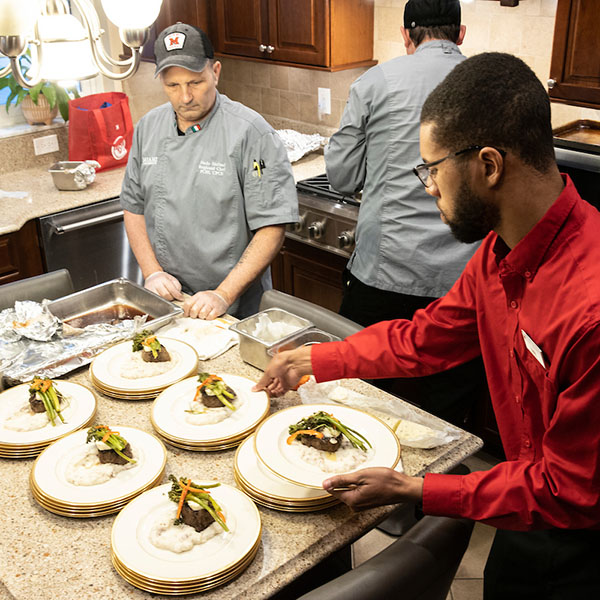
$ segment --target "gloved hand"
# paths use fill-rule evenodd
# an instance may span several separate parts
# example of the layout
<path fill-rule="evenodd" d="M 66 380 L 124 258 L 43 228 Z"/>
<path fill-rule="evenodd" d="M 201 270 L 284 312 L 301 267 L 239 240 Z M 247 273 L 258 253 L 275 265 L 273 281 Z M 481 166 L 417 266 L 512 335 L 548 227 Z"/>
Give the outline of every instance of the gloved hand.
<path fill-rule="evenodd" d="M 189 317 L 210 320 L 217 318 L 226 312 L 230 304 L 221 293 L 211 290 L 198 292 L 190 298 L 185 301 L 183 307 L 184 311 L 184 315 Z"/>
<path fill-rule="evenodd" d="M 145 280 L 144 287 L 168 300 L 173 300 L 173 299 L 182 301 L 184 297 L 181 290 L 181 284 L 175 277 L 163 271 L 157 271 L 148 276 Z"/>

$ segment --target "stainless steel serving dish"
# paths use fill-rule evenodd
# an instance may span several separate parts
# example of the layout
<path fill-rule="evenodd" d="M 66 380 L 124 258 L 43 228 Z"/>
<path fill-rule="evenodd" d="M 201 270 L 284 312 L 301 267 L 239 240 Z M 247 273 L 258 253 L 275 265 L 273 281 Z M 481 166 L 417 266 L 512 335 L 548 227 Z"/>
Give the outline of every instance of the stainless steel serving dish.
<path fill-rule="evenodd" d="M 48 305 L 50 312 L 63 321 L 77 327 L 82 327 L 87 324 L 103 322 L 110 322 L 116 319 L 130 318 L 138 314 L 147 314 L 149 317 L 146 328 L 154 331 L 166 324 L 183 313 L 181 308 L 137 284 L 123 278 L 118 278 L 52 301 Z"/>
<path fill-rule="evenodd" d="M 271 357 L 268 352 L 270 348 L 312 327 L 314 324 L 307 320 L 282 309 L 274 308 L 270 308 L 255 314 L 231 325 L 229 328 L 239 334 L 240 340 L 240 344 L 239 349 L 241 357 L 244 361 L 260 369 L 264 370 L 270 361 Z M 283 322 L 297 327 L 297 329 L 289 334 L 275 340 L 266 340 L 254 335 L 254 332 L 261 315 L 267 315 L 272 322 Z"/>
<path fill-rule="evenodd" d="M 295 349 L 303 346 L 307 346 L 341 340 L 339 337 L 314 327 L 308 329 L 292 335 L 280 342 L 273 345 L 267 350 L 268 354 L 272 357 L 281 352 Z"/>

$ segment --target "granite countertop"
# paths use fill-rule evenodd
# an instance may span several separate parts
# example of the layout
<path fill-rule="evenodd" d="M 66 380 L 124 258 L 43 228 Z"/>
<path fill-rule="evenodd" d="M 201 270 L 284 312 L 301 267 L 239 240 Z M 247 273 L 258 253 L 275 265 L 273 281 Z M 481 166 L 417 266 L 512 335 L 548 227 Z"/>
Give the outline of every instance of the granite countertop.
<path fill-rule="evenodd" d="M 94 203 L 103 200 L 119 196 L 125 169 L 124 167 L 98 172 L 95 181 L 83 190 L 73 191 L 60 191 L 54 185 L 51 174 L 45 169 L 36 167 L 10 173 L 0 174 L 0 235 L 17 231 L 29 220 L 54 213 Z M 326 172 L 323 153 L 313 152 L 293 164 L 294 177 L 296 181 Z M 12 197 L 10 194 L 16 192 L 23 192 L 25 197 Z"/>
<path fill-rule="evenodd" d="M 159 597 L 133 588 L 112 569 L 110 556 L 110 536 L 114 516 L 86 519 L 59 517 L 41 508 L 30 495 L 28 479 L 34 460 L 1 460 L 2 464 L 0 518 L 0 598 L 53 600 L 94 599 L 99 597 L 137 599 Z M 354 514 L 345 504 L 315 513 L 284 513 L 258 506 L 263 525 L 261 546 L 255 559 L 243 573 L 230 583 L 205 593 L 188 597 L 206 599 L 267 598 L 334 551 L 350 543 L 383 520 L 394 508 L 387 506 Z M 167 446 L 167 462 L 163 484 L 170 473 L 188 474 L 194 479 L 216 479 L 226 484 L 235 485 L 232 466 L 236 450 L 213 452 L 191 452 Z M 483 443 L 475 436 L 464 431 L 458 441 L 430 450 L 402 449 L 404 471 L 411 475 L 447 471 L 478 450 Z M 150 418 L 151 401 L 126 401 L 112 399 L 93 389 L 98 401 L 97 423 L 132 426 L 153 433 Z M 200 362 L 199 371 L 236 374 L 256 381 L 261 372 L 242 361 L 236 346 L 216 359 Z M 387 397 L 386 393 L 362 381 L 349 379 L 343 384 L 361 393 L 375 397 Z M 289 392 L 284 396 L 271 402 L 271 412 L 300 403 L 297 392 Z M 92 388 L 86 367 L 70 374 L 68 379 Z"/>

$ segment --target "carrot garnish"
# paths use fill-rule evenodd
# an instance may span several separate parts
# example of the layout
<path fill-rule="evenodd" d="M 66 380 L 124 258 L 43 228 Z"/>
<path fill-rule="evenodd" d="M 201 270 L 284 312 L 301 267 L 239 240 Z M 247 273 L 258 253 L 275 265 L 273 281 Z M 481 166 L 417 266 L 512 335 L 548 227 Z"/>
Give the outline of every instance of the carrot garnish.
<path fill-rule="evenodd" d="M 297 391 L 299 387 L 309 381 L 310 377 L 310 375 L 305 375 L 301 377 L 297 384 L 293 389 L 295 391 Z"/>
<path fill-rule="evenodd" d="M 297 436 L 301 434 L 310 435 L 314 436 L 320 439 L 324 437 L 323 433 L 313 429 L 306 430 L 300 430 L 296 431 L 286 439 L 287 445 L 291 445 Z"/>
<path fill-rule="evenodd" d="M 216 375 L 209 375 L 205 380 L 201 382 L 198 389 L 200 390 L 203 387 L 217 381 L 222 381 L 222 378 L 221 378 Z"/>
<path fill-rule="evenodd" d="M 190 489 L 191 480 L 188 479 L 186 483 L 181 479 L 179 483 L 182 489 L 180 498 L 177 509 L 176 518 L 179 519 L 185 498 L 189 489 Z"/>
<path fill-rule="evenodd" d="M 111 435 L 115 434 L 116 435 L 120 435 L 120 433 L 116 431 L 112 431 L 109 427 L 106 427 L 106 432 L 102 438 L 100 442 L 105 443 Z"/>

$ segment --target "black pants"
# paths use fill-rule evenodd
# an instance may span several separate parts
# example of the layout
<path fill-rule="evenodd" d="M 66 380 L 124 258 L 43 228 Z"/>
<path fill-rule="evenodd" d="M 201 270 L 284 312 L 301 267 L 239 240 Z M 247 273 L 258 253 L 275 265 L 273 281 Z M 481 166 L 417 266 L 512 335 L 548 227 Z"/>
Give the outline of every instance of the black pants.
<path fill-rule="evenodd" d="M 497 530 L 484 573 L 484 600 L 590 600 L 600 598 L 600 531 L 584 530 L 553 530 L 522 532 Z"/>
<path fill-rule="evenodd" d="M 378 379 L 371 382 L 379 388 L 410 401 L 426 411 L 458 426 L 463 427 L 475 401 L 485 398 L 488 394 L 485 373 L 482 361 L 480 357 L 453 368 L 430 376 L 409 378 Z M 426 306 L 437 298 L 413 296 L 378 289 L 364 284 L 347 270 L 343 273 L 344 281 L 344 294 L 340 310 L 340 314 L 366 327 L 379 321 L 397 319 L 412 319 L 415 311 Z"/>

